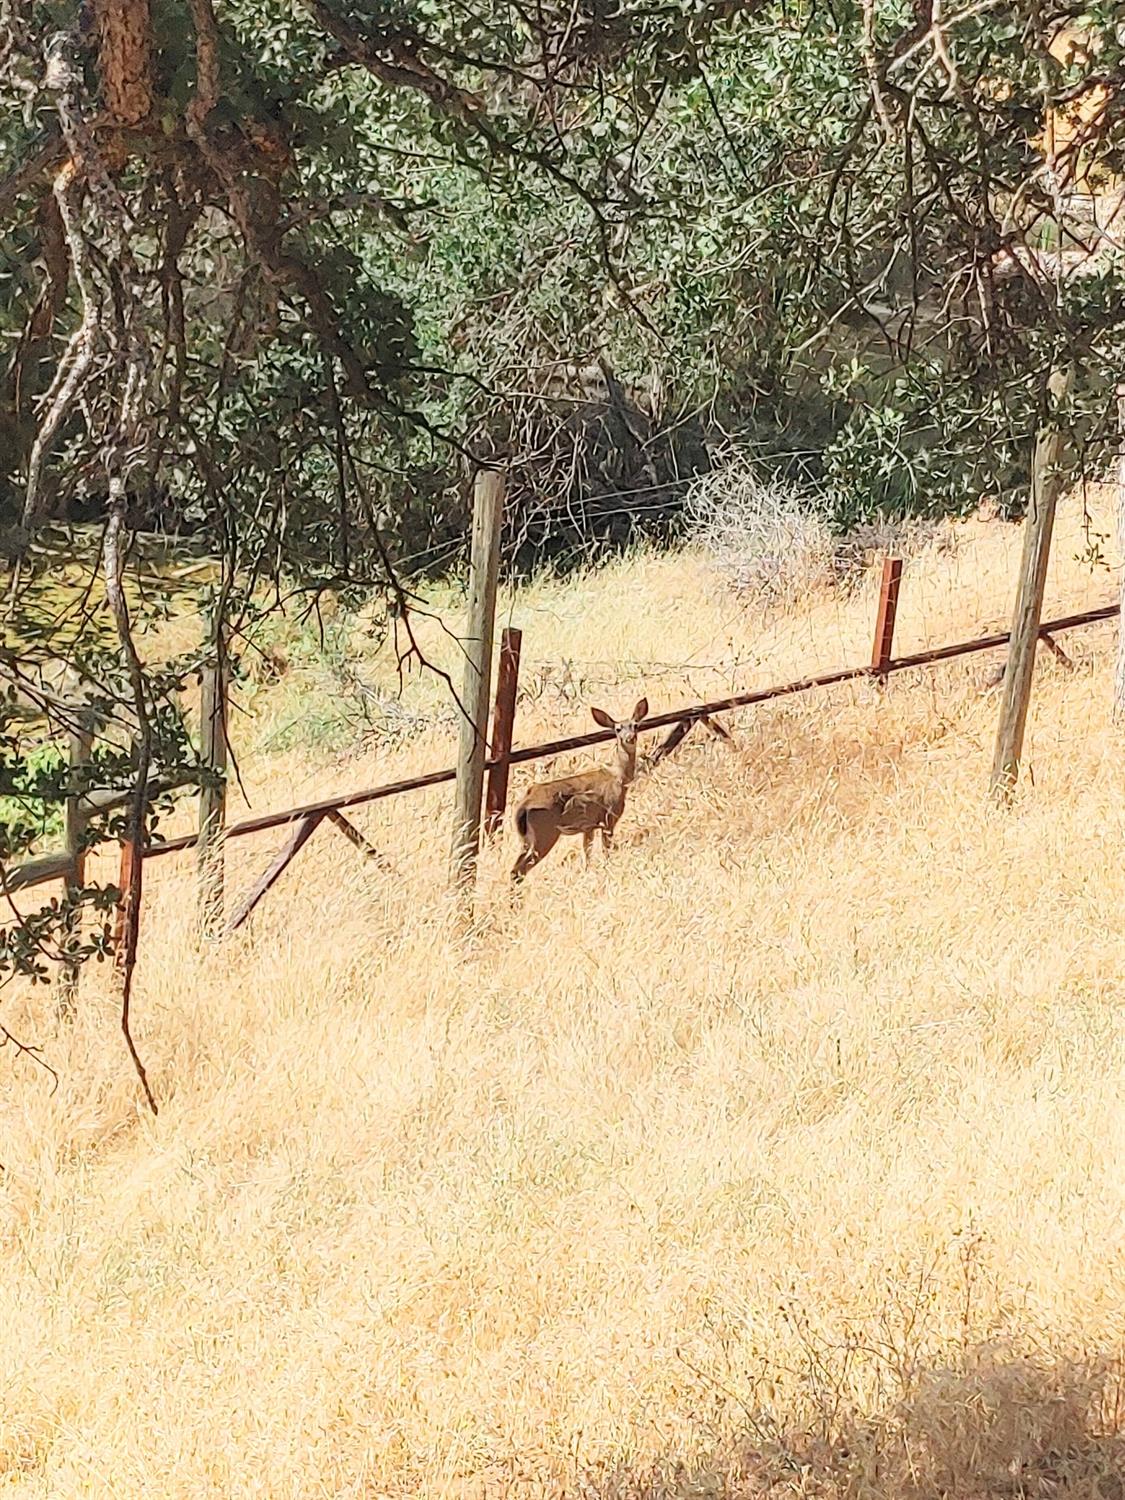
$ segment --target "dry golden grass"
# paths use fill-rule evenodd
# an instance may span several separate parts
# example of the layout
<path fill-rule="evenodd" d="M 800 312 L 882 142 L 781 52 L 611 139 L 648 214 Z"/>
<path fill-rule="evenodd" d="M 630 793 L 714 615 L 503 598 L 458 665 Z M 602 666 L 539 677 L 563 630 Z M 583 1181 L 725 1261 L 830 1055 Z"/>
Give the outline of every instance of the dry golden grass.
<path fill-rule="evenodd" d="M 27 1064 L 0 1073 L 0 1493 L 25 1496 L 308 1497 L 587 1496 L 587 1500 L 820 1495 L 880 1500 L 1029 1496 L 1116 1500 L 1125 1494 L 1125 1106 L 1124 755 L 1108 721 L 1112 636 L 1105 626 L 1067 638 L 1075 671 L 1044 662 L 1030 728 L 1028 780 L 1007 813 L 983 801 L 997 700 L 979 695 L 980 660 L 898 680 L 882 702 L 868 687 L 787 700 L 733 719 L 735 750 L 699 737 L 634 790 L 613 861 L 585 873 L 571 843 L 532 875 L 515 905 L 504 884 L 511 843 L 486 855 L 478 934 L 458 945 L 444 918 L 448 795 L 417 795 L 356 812 L 401 878 L 369 871 L 331 828 L 320 831 L 241 939 L 201 956 L 191 941 L 192 861 L 152 863 L 137 981 L 137 1036 L 163 1107 L 154 1121 L 139 1108 L 108 989 L 87 981 L 73 1031 L 52 1028 L 49 996 L 10 1002 L 5 1021 L 42 1041 L 62 1080 L 53 1096 Z M 569 585 L 542 584 L 514 601 L 536 698 L 520 706 L 523 742 L 583 723 L 588 694 L 615 706 L 646 685 L 656 710 L 726 684 L 753 685 L 856 659 L 869 650 L 874 587 L 773 622 L 738 607 L 692 558 L 644 558 Z M 1006 615 L 1018 533 L 978 526 L 907 572 L 900 643 L 904 649 L 998 625 Z M 407 747 L 318 768 L 294 753 L 244 766 L 258 808 L 448 761 L 445 730 Z M 1074 561 L 1082 531 L 1072 506 L 1061 529 L 1050 602 L 1059 611 L 1106 600 L 1115 586 Z M 232 884 L 244 882 L 280 839 L 231 845 Z M 571 675 L 536 671 L 570 657 Z"/>

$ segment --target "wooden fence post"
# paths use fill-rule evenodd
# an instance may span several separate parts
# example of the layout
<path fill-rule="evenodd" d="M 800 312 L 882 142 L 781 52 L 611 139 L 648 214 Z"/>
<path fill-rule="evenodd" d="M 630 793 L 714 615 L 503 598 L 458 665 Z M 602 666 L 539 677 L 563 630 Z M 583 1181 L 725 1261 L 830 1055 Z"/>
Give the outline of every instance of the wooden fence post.
<path fill-rule="evenodd" d="M 461 724 L 455 788 L 452 869 L 453 884 L 463 893 L 466 905 L 463 915 L 471 915 L 472 889 L 479 850 L 481 816 L 495 607 L 505 487 L 503 476 L 493 470 L 478 473 L 475 484 L 467 638 L 463 643 L 465 662 L 461 702 Z"/>
<path fill-rule="evenodd" d="M 895 628 L 903 563 L 901 558 L 887 556 L 884 560 L 879 603 L 871 664 L 875 670 L 875 679 L 880 687 L 885 687 L 887 680 L 887 667 L 892 659 Z"/>
<path fill-rule="evenodd" d="M 508 627 L 502 631 L 497 684 L 493 716 L 491 754 L 494 764 L 489 772 L 487 785 L 485 831 L 490 837 L 501 829 L 506 807 L 517 695 L 522 635 L 519 629 Z"/>
<path fill-rule="evenodd" d="M 90 760 L 93 741 L 93 730 L 83 725 L 71 729 L 68 737 L 70 789 L 66 799 L 64 813 L 65 847 L 69 863 L 66 879 L 66 897 L 68 902 L 76 902 L 85 882 L 85 855 L 84 840 L 89 817 L 83 773 Z M 79 964 L 64 956 L 60 981 L 58 1009 L 61 1016 L 69 1019 L 73 1014 L 79 976 Z M 67 943 L 77 935 L 80 924 L 80 914 L 73 908 L 67 913 L 66 928 Z"/>
<path fill-rule="evenodd" d="M 201 685 L 200 738 L 200 760 L 216 777 L 214 784 L 201 787 L 199 799 L 199 836 L 197 849 L 198 889 L 198 927 L 201 938 L 217 937 L 222 929 L 224 894 L 224 839 L 228 753 L 227 730 L 227 692 L 229 680 L 222 629 L 216 629 L 214 636 L 215 654 L 203 667 Z"/>
<path fill-rule="evenodd" d="M 1062 446 L 1060 411 L 1070 380 L 1069 368 L 1055 367 L 1048 378 L 1048 409 L 1038 434 L 1032 461 L 1029 507 L 1024 524 L 1023 546 L 1003 688 L 1001 708 L 990 786 L 991 794 L 1000 801 L 1008 798 L 1018 777 L 1040 625 L 1056 506 L 1063 478 L 1059 468 Z"/>

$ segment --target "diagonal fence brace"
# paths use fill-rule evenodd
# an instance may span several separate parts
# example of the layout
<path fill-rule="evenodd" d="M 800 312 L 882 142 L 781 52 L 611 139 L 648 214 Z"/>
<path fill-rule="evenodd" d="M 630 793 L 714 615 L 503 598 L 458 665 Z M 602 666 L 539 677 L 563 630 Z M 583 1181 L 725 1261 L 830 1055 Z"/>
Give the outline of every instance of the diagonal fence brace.
<path fill-rule="evenodd" d="M 319 810 L 303 817 L 297 822 L 285 843 L 237 908 L 226 927 L 226 934 L 232 933 L 244 924 L 256 906 L 276 882 L 295 856 L 309 839 L 326 815 L 324 811 Z"/>
<path fill-rule="evenodd" d="M 326 815 L 327 820 L 343 834 L 354 847 L 388 873 L 396 873 L 392 864 L 366 837 L 358 828 L 337 809 L 332 809 Z"/>

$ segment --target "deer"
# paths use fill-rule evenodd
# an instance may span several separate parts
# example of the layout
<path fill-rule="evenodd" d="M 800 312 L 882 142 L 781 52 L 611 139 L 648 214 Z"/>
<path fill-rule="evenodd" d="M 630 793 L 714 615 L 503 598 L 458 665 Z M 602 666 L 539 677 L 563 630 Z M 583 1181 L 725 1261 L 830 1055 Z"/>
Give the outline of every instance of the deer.
<path fill-rule="evenodd" d="M 627 789 L 635 778 L 638 726 L 648 714 L 648 698 L 639 699 L 629 719 L 616 721 L 604 710 L 593 707 L 590 714 L 599 726 L 613 731 L 616 739 L 616 754 L 614 766 L 594 768 L 562 778 L 532 784 L 516 808 L 515 823 L 524 846 L 510 874 L 513 881 L 518 882 L 552 850 L 561 835 L 583 835 L 584 856 L 588 864 L 595 835 L 600 830 L 604 851 L 609 854 L 616 826 L 624 810 Z"/>

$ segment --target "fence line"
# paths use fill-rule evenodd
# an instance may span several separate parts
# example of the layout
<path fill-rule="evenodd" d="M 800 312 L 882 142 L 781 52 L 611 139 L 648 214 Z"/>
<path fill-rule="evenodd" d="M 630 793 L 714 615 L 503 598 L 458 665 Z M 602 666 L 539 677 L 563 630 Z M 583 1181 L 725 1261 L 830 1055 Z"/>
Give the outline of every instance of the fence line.
<path fill-rule="evenodd" d="M 649 717 L 638 728 L 641 733 L 681 723 L 689 724 L 717 715 L 787 696 L 864 679 L 880 680 L 889 674 L 927 667 L 968 655 L 1001 648 L 1009 642 L 1010 632 L 1005 631 L 900 657 L 822 673 L 704 703 L 685 706 Z M 225 829 L 225 840 L 285 826 L 412 791 L 426 789 L 453 781 L 456 773 L 452 767 L 246 819 Z M 612 741 L 613 731 L 599 730 L 510 751 L 506 757 L 489 757 L 485 769 L 530 762 Z M 1052 635 L 1111 619 L 1120 613 L 1121 604 L 1115 604 L 1042 622 L 1041 635 Z M 197 831 L 146 847 L 142 854 L 146 860 L 197 846 Z M 20 880 L 21 865 L 10 873 L 6 888 L 12 891 L 58 878 L 64 871 L 52 865 L 33 878 Z M 28 864 L 47 866 L 49 861 L 64 860 L 65 856 L 45 856 Z"/>
<path fill-rule="evenodd" d="M 736 709 L 815 689 L 922 667 L 1003 646 L 1010 640 L 1008 631 L 888 660 L 878 665 L 867 664 L 808 677 L 706 703 L 683 707 L 647 718 L 637 728 L 641 733 L 683 722 L 689 723 Z M 445 769 L 246 820 L 226 829 L 226 839 L 282 826 L 309 816 L 369 803 L 410 791 L 430 788 L 454 780 L 455 769 Z M 506 760 L 511 765 L 542 759 L 608 742 L 614 738 L 614 731 L 600 730 L 511 751 Z M 1054 634 L 1107 620 L 1121 612 L 1117 604 L 1042 623 L 1043 634 Z M 145 858 L 193 847 L 198 834 L 189 834 L 146 849 Z M 491 757 L 484 765 L 490 770 L 501 762 Z"/>

